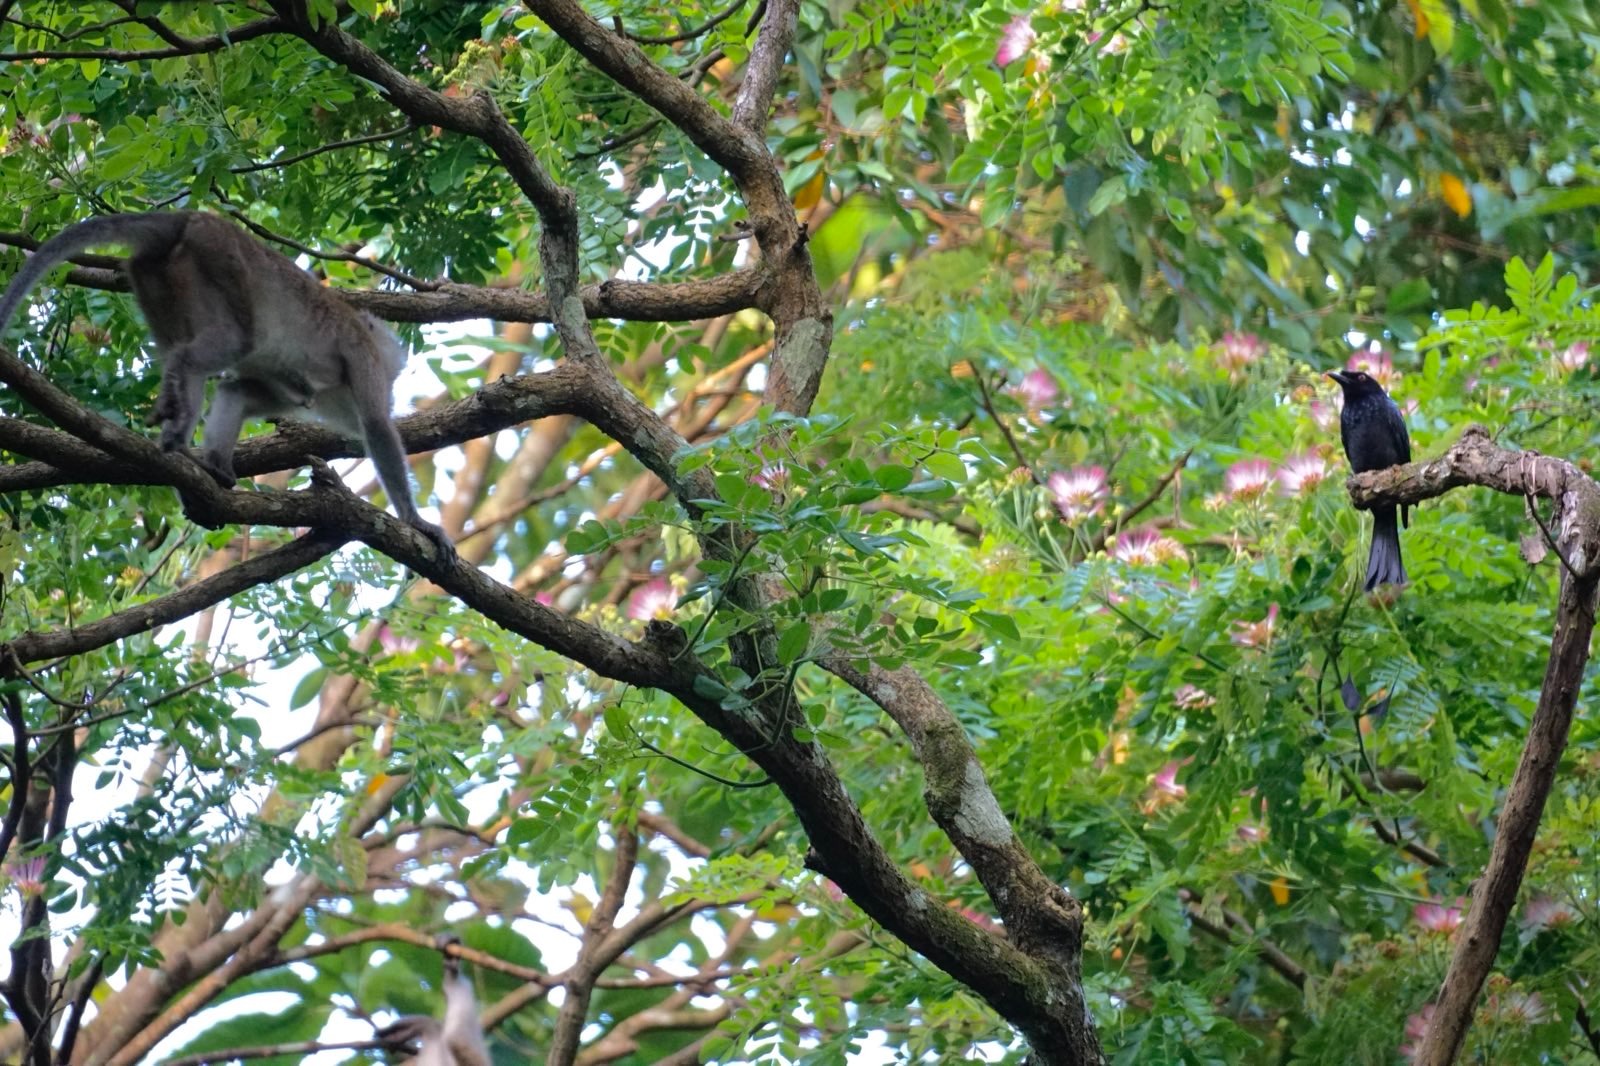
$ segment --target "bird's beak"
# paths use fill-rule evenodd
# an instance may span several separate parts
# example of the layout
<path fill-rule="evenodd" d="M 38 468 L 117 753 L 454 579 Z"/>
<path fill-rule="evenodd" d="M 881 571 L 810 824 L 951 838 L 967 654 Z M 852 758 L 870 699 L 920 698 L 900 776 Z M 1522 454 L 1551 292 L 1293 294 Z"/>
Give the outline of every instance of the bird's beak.
<path fill-rule="evenodd" d="M 1333 380 L 1342 386 L 1348 385 L 1348 379 L 1344 371 L 1332 371 L 1326 372 L 1325 376 Z"/>

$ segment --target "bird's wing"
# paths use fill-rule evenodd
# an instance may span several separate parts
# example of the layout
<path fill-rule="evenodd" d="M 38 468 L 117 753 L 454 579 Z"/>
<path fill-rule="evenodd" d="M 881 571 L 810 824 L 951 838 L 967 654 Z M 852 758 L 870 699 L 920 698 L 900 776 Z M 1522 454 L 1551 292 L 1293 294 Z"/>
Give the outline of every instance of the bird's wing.
<path fill-rule="evenodd" d="M 1387 405 L 1386 419 L 1390 425 L 1395 436 L 1402 462 L 1408 464 L 1411 460 L 1411 450 L 1408 429 L 1403 415 L 1398 406 L 1391 399 Z"/>

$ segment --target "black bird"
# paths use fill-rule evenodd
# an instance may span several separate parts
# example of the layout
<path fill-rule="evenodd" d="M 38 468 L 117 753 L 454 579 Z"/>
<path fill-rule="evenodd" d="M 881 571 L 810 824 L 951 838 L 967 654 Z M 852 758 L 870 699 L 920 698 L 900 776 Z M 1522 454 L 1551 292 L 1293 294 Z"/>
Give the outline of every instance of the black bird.
<path fill-rule="evenodd" d="M 1401 412 L 1379 383 L 1366 373 L 1358 370 L 1346 370 L 1327 373 L 1343 389 L 1344 401 L 1340 421 L 1341 438 L 1345 453 L 1355 473 L 1379 470 L 1410 462 L 1411 452 L 1408 432 Z M 1364 590 L 1370 591 L 1380 584 L 1405 585 L 1408 579 L 1402 562 L 1395 505 L 1373 507 L 1374 527 Z"/>

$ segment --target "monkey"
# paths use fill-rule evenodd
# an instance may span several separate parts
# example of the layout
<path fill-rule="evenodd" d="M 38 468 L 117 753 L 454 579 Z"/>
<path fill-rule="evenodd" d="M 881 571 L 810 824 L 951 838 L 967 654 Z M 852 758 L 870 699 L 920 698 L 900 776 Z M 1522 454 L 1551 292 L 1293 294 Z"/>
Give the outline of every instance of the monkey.
<path fill-rule="evenodd" d="M 398 517 L 429 538 L 447 562 L 455 549 L 443 530 L 421 518 L 412 496 L 403 443 L 392 421 L 392 388 L 406 358 L 398 337 L 373 315 L 352 308 L 291 261 L 218 215 L 194 210 L 103 215 L 72 225 L 41 245 L 14 277 L 0 300 L 0 332 L 29 293 L 52 268 L 88 248 L 110 244 L 131 248 L 125 271 L 155 344 L 162 372 L 158 395 L 145 423 L 161 425 L 160 446 L 170 452 L 189 448 L 199 421 L 207 379 L 219 378 L 205 418 L 200 461 L 225 489 L 236 483 L 232 456 L 245 419 L 308 416 L 360 440 Z"/>
<path fill-rule="evenodd" d="M 446 933 L 436 938 L 435 945 L 443 953 L 445 1010 L 443 1022 L 424 1016 L 406 1016 L 386 1027 L 378 1033 L 378 1039 L 391 1049 L 417 1049 L 411 1066 L 490 1066 L 491 1061 L 480 1024 L 478 1007 L 471 983 L 462 972 L 459 957 L 447 950 L 461 941 L 454 934 Z"/>

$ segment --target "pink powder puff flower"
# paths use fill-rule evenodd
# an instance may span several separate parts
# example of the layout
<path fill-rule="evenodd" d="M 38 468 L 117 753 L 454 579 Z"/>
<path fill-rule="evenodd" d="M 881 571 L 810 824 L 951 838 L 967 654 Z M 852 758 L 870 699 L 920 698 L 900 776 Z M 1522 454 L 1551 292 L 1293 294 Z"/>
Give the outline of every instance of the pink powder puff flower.
<path fill-rule="evenodd" d="M 1235 630 L 1230 639 L 1237 646 L 1248 648 L 1263 648 L 1270 645 L 1274 632 L 1276 619 L 1280 609 L 1276 603 L 1271 603 L 1263 620 L 1252 622 L 1237 620 L 1232 623 Z"/>
<path fill-rule="evenodd" d="M 1569 373 L 1579 369 L 1586 365 L 1589 354 L 1589 345 L 1587 341 L 1580 340 L 1563 349 L 1556 357 L 1558 366 L 1564 371 Z"/>
<path fill-rule="evenodd" d="M 45 860 L 43 856 L 34 856 L 24 860 L 6 865 L 4 871 L 21 894 L 25 897 L 35 897 L 43 894 L 46 887 L 44 880 Z"/>
<path fill-rule="evenodd" d="M 1003 68 L 1020 58 L 1029 51 L 1036 38 L 1036 33 L 1031 26 L 1031 18 L 1026 15 L 1018 15 L 1009 22 L 1003 30 L 995 55 L 995 62 Z"/>
<path fill-rule="evenodd" d="M 1415 1062 L 1435 1011 L 1435 1004 L 1427 1003 L 1418 1011 L 1408 1016 L 1404 1030 L 1408 1041 L 1397 1049 L 1400 1056 L 1409 1062 Z"/>
<path fill-rule="evenodd" d="M 1246 367 L 1259 361 L 1266 352 L 1266 344 L 1254 333 L 1238 333 L 1230 331 L 1224 333 L 1213 349 L 1217 363 L 1234 375 Z"/>
<path fill-rule="evenodd" d="M 1288 457 L 1277 472 L 1277 479 L 1282 490 L 1288 495 L 1299 495 L 1314 488 L 1327 476 L 1327 463 L 1320 454 L 1314 451 L 1309 451 L 1301 454 Z"/>
<path fill-rule="evenodd" d="M 1224 474 L 1224 489 L 1231 499 L 1238 501 L 1249 501 L 1259 498 L 1273 482 L 1273 472 L 1269 463 L 1260 459 L 1249 459 L 1234 463 Z"/>
<path fill-rule="evenodd" d="M 668 619 L 672 616 L 676 603 L 676 595 L 667 579 L 658 577 L 644 583 L 634 590 L 629 599 L 626 614 L 628 618 L 636 620 Z"/>
<path fill-rule="evenodd" d="M 1101 511 L 1108 494 L 1106 471 L 1101 466 L 1079 466 L 1067 471 L 1053 473 L 1046 479 L 1046 487 L 1052 495 L 1062 518 L 1070 524 L 1074 524 Z"/>
<path fill-rule="evenodd" d="M 1037 411 L 1053 405 L 1059 394 L 1058 386 L 1052 376 L 1042 369 L 1035 369 L 1025 374 L 1021 382 L 1011 390 L 1029 411 Z"/>
<path fill-rule="evenodd" d="M 1338 427 L 1340 409 L 1342 405 L 1342 396 L 1338 396 L 1332 404 L 1316 399 L 1311 400 L 1308 406 L 1308 412 L 1315 426 L 1323 433 L 1330 433 Z"/>
<path fill-rule="evenodd" d="M 1422 929 L 1429 932 L 1450 933 L 1460 926 L 1463 919 L 1465 901 L 1458 897 L 1453 905 L 1440 902 L 1419 903 L 1413 909 L 1413 918 Z"/>
<path fill-rule="evenodd" d="M 1157 565 L 1172 559 L 1184 559 L 1186 555 L 1181 545 L 1175 539 L 1163 535 L 1153 527 L 1146 526 L 1117 534 L 1111 547 L 1110 555 L 1124 563 L 1137 566 Z"/>
<path fill-rule="evenodd" d="M 1539 895 L 1531 898 L 1525 906 L 1521 924 L 1524 929 L 1531 932 L 1574 924 L 1579 920 L 1579 915 L 1569 903 L 1549 895 Z"/>
<path fill-rule="evenodd" d="M 1392 359 L 1387 353 L 1362 350 L 1352 354 L 1347 361 L 1347 369 L 1363 371 L 1373 378 L 1387 391 L 1404 376 L 1394 369 Z"/>

